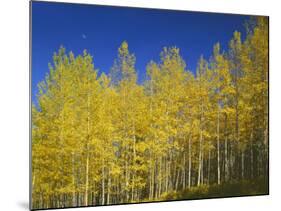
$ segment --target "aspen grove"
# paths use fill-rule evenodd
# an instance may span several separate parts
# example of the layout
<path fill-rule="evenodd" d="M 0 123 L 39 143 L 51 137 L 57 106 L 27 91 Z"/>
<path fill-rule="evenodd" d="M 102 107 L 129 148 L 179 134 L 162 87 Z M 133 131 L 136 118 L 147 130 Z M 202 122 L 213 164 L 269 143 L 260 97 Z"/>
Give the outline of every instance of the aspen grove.
<path fill-rule="evenodd" d="M 129 50 L 128 44 L 125 40 L 118 49 L 118 54 L 109 73 L 99 72 L 94 65 L 92 56 L 85 50 L 82 55 L 74 56 L 73 52 L 67 53 L 62 46 L 55 55 L 44 80 L 38 84 L 37 103 L 33 103 L 32 108 L 32 209 L 103 205 L 168 200 L 167 195 L 213 185 L 220 187 L 225 184 L 262 179 L 266 183 L 268 179 L 268 74 L 268 18 L 258 17 L 246 24 L 246 37 L 242 40 L 240 32 L 235 31 L 226 51 L 222 50 L 219 43 L 215 44 L 211 58 L 199 57 L 196 73 L 189 70 L 177 47 L 164 47 L 161 53 L 159 62 L 152 61 L 147 64 L 145 81 L 139 84 L 135 67 L 136 57 Z M 254 194 L 249 191 L 246 195 Z"/>

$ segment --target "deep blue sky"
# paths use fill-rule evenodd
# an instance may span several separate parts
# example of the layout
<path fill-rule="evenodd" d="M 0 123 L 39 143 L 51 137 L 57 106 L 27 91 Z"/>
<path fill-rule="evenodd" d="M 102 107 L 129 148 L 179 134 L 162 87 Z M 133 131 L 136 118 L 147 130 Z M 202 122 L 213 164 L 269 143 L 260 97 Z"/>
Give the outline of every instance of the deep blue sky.
<path fill-rule="evenodd" d="M 231 38 L 234 31 L 237 30 L 245 34 L 244 23 L 250 16 L 246 16 L 206 13 L 162 10 L 133 8 L 111 7 L 88 5 L 39 2 L 32 2 L 32 100 L 34 102 L 37 91 L 37 83 L 44 79 L 45 75 L 48 71 L 48 63 L 52 61 L 53 53 L 58 50 L 59 46 L 63 45 L 67 51 L 73 51 L 75 55 L 80 54 L 85 48 L 92 55 L 95 66 L 99 71 L 108 73 L 117 55 L 117 50 L 122 41 L 126 40 L 129 45 L 129 50 L 136 55 L 136 67 L 140 82 L 145 78 L 145 67 L 150 60 L 159 61 L 159 54 L 164 46 L 176 46 L 180 48 L 181 55 L 186 60 L 188 70 L 195 71 L 198 58 L 202 53 L 206 59 L 211 55 L 213 46 L 216 42 L 220 42 L 223 49 L 227 49 L 228 43 Z"/>

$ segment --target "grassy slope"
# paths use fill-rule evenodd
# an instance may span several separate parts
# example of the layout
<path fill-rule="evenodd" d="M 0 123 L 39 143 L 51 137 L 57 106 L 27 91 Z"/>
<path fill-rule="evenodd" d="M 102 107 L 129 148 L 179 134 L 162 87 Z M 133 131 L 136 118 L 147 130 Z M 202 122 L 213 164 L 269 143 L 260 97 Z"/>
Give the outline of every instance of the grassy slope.
<path fill-rule="evenodd" d="M 162 195 L 161 200 L 171 200 L 194 199 L 211 198 L 222 197 L 240 196 L 257 195 L 264 195 L 269 194 L 269 190 L 268 183 L 267 179 L 256 179 L 258 180 L 248 181 L 242 181 L 229 183 L 225 183 L 220 185 L 213 184 L 215 185 L 202 185 L 198 187 L 193 187 L 180 192 L 174 192 L 166 193 Z"/>

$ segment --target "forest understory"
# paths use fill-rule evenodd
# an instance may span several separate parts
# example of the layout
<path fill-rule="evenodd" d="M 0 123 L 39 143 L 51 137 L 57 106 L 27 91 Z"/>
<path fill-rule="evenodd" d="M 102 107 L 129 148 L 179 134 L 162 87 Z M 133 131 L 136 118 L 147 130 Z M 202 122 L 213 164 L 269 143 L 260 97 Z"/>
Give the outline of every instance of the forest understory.
<path fill-rule="evenodd" d="M 256 179 L 239 181 L 235 182 L 225 183 L 218 185 L 219 184 L 207 185 L 203 185 L 196 187 L 188 188 L 179 192 L 175 192 L 165 193 L 161 198 L 162 201 L 171 200 L 185 200 L 200 199 L 217 198 L 230 197 L 251 196 L 264 195 L 269 194 L 269 183 L 268 178 L 259 178 L 261 179 Z"/>

